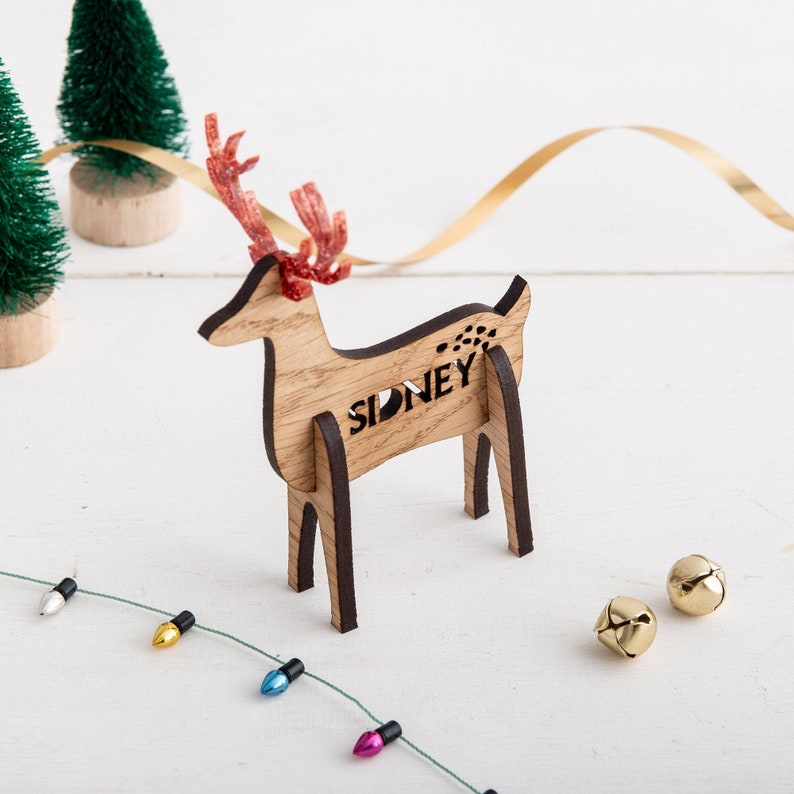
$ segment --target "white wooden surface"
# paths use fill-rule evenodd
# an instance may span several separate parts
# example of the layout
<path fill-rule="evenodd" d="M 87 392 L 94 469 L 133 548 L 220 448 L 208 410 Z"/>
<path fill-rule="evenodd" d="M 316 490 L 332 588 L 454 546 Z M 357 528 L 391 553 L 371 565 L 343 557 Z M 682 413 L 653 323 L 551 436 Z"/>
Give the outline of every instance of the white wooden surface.
<path fill-rule="evenodd" d="M 656 142 L 617 131 L 589 142 L 552 165 L 469 240 L 429 264 L 364 271 L 318 295 L 331 339 L 340 348 L 373 343 L 460 302 L 497 300 L 515 271 L 532 284 L 522 395 L 536 551 L 520 561 L 508 553 L 501 509 L 492 484 L 492 513 L 475 523 L 463 513 L 461 444 L 447 441 L 392 461 L 351 485 L 360 629 L 341 637 L 330 627 L 327 589 L 319 556 L 315 590 L 296 595 L 286 585 L 286 488 L 268 467 L 260 434 L 261 347 L 211 348 L 194 330 L 235 292 L 247 267 L 244 239 L 213 201 L 185 185 L 182 229 L 158 246 L 116 251 L 74 240 L 68 280 L 59 295 L 63 337 L 53 353 L 30 367 L 0 372 L 0 568 L 52 580 L 73 574 L 81 586 L 179 611 L 289 658 L 345 688 L 480 790 L 516 792 L 794 791 L 794 693 L 791 680 L 794 543 L 794 329 L 794 237 L 759 218 L 704 170 Z M 523 157 L 558 134 L 594 123 L 653 123 L 699 137 L 737 162 L 787 207 L 794 207 L 790 93 L 792 8 L 787 4 L 514 4 L 293 4 L 271 8 L 241 0 L 181 5 L 151 0 L 147 5 L 178 81 L 194 133 L 194 161 L 201 162 L 200 119 L 216 109 L 226 129 L 249 128 L 246 153 L 264 154 L 250 182 L 269 207 L 290 217 L 288 190 L 313 177 L 333 208 L 347 208 L 354 251 L 388 259 L 424 243 Z M 271 663 L 227 641 L 195 630 L 166 652 L 149 647 L 159 616 L 78 594 L 63 612 L 46 621 L 35 613 L 42 587 L 0 577 L 0 790 L 139 791 L 452 792 L 462 789 L 400 743 L 367 761 L 349 755 L 357 735 L 373 725 L 347 701 L 304 677 L 277 700 L 262 699 L 257 688 Z M 0 31 L 0 47 L 44 146 L 56 137 L 54 114 L 69 16 L 68 5 L 31 0 L 10 10 Z M 694 551 L 714 557 L 728 572 L 729 598 L 719 613 L 699 620 L 677 614 L 666 602 L 665 575 L 676 558 Z M 655 609 L 661 625 L 653 648 L 634 664 L 610 655 L 590 632 L 603 603 L 619 593 L 641 598 Z M 64 204 L 68 162 L 51 169 Z"/>

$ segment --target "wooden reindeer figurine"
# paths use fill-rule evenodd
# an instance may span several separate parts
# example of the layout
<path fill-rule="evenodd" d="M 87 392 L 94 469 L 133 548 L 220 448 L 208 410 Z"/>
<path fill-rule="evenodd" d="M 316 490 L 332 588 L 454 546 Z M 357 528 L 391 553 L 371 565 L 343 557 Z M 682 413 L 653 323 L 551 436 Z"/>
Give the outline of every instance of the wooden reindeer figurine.
<path fill-rule="evenodd" d="M 222 147 L 215 115 L 206 117 L 209 174 L 219 194 L 253 241 L 248 249 L 255 264 L 235 298 L 204 322 L 198 332 L 214 345 L 230 345 L 263 338 L 265 358 L 263 421 L 265 446 L 271 466 L 288 485 L 289 585 L 300 592 L 313 586 L 314 533 L 319 522 L 331 596 L 332 625 L 342 633 L 357 627 L 353 570 L 349 482 L 392 457 L 425 444 L 458 435 L 463 437 L 466 511 L 476 519 L 488 511 L 488 465 L 493 446 L 506 514 L 510 551 L 521 557 L 533 549 L 526 478 L 523 434 L 517 385 L 522 368 L 522 333 L 530 302 L 529 286 L 518 275 L 495 307 L 469 303 L 373 347 L 351 350 L 333 349 L 326 336 L 309 280 L 329 284 L 349 275 L 350 263 L 335 263 L 347 240 L 345 216 L 339 211 L 330 220 L 323 201 L 312 182 L 290 194 L 299 216 L 311 235 L 294 255 L 280 250 L 264 222 L 253 192 L 240 189 L 239 176 L 255 166 L 257 157 L 238 163 L 236 156 L 242 133 L 231 136 Z"/>

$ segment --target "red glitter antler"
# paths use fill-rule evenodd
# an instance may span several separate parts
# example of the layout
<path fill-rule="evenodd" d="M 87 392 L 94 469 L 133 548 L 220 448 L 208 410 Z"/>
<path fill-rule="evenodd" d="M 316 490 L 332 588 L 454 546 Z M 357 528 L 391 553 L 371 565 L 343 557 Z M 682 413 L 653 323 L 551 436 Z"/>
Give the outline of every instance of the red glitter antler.
<path fill-rule="evenodd" d="M 308 279 L 324 284 L 331 284 L 349 276 L 351 263 L 346 260 L 338 263 L 334 260 L 343 250 L 347 242 L 347 227 L 344 212 L 338 210 L 330 220 L 324 201 L 314 183 L 307 183 L 302 188 L 292 191 L 290 195 L 298 215 L 312 237 L 302 240 L 298 253 L 284 255 L 281 260 L 282 268 L 282 291 L 285 296 L 298 300 L 312 290 Z M 316 247 L 316 256 L 313 264 L 308 260 Z"/>
<path fill-rule="evenodd" d="M 241 225 L 253 242 L 249 247 L 251 258 L 255 263 L 268 254 L 274 254 L 279 250 L 275 240 L 263 219 L 254 192 L 243 190 L 240 184 L 240 175 L 252 169 L 259 160 L 258 156 L 251 157 L 241 164 L 236 158 L 238 146 L 245 131 L 240 131 L 229 137 L 225 145 L 221 147 L 221 142 L 216 113 L 205 116 L 205 133 L 210 155 L 206 161 L 209 176 L 221 199 Z"/>
<path fill-rule="evenodd" d="M 282 294 L 293 300 L 299 300 L 312 293 L 310 279 L 324 284 L 331 284 L 350 275 L 350 261 L 334 262 L 347 243 L 347 228 L 344 213 L 340 210 L 330 218 L 322 197 L 314 184 L 309 183 L 290 194 L 298 214 L 312 237 L 302 240 L 298 252 L 292 254 L 279 250 L 272 234 L 265 223 L 253 191 L 242 191 L 239 176 L 252 169 L 259 160 L 257 155 L 241 163 L 237 160 L 237 149 L 244 132 L 234 133 L 222 147 L 216 114 L 208 114 L 205 118 L 205 132 L 210 155 L 206 162 L 209 176 L 221 199 L 253 241 L 248 251 L 255 263 L 268 254 L 275 254 L 280 264 Z M 309 262 L 314 249 L 317 253 L 314 262 Z"/>

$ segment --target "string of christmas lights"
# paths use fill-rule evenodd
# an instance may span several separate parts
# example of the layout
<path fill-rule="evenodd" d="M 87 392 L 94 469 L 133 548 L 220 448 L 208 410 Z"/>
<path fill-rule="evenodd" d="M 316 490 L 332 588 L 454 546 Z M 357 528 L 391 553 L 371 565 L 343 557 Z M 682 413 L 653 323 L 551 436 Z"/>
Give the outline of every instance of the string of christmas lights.
<path fill-rule="evenodd" d="M 192 612 L 185 610 L 175 616 L 170 612 L 146 604 L 110 594 L 79 588 L 80 594 L 109 600 L 169 617 L 168 621 L 159 625 L 151 642 L 154 647 L 167 647 L 176 643 L 183 633 L 193 628 L 220 636 L 267 658 L 281 666 L 277 669 L 269 672 L 263 681 L 260 690 L 262 694 L 271 696 L 281 694 L 298 676 L 304 676 L 317 682 L 337 693 L 353 704 L 379 727 L 372 730 L 364 732 L 354 745 L 353 754 L 364 757 L 376 755 L 388 744 L 398 739 L 427 761 L 468 790 L 477 794 L 481 791 L 402 735 L 401 725 L 393 720 L 383 722 L 357 698 L 321 676 L 306 670 L 302 661 L 296 657 L 287 661 L 227 632 L 197 623 Z M 64 607 L 66 603 L 79 589 L 75 580 L 68 577 L 57 583 L 8 571 L 0 570 L 2 576 L 46 586 L 52 588 L 42 596 L 38 613 L 44 616 L 54 614 Z M 489 788 L 481 794 L 497 794 L 495 790 Z"/>

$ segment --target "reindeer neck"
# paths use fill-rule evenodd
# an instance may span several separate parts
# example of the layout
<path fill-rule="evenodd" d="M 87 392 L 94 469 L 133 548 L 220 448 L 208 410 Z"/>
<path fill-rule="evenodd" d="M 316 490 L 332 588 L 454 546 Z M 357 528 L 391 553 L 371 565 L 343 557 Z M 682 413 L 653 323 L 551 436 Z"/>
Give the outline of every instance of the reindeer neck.
<path fill-rule="evenodd" d="M 263 431 L 268 458 L 275 471 L 289 483 L 296 482 L 306 490 L 314 489 L 314 468 L 312 422 L 312 406 L 316 404 L 318 395 L 327 387 L 329 379 L 343 361 L 331 347 L 327 339 L 314 297 L 311 295 L 296 303 L 281 297 L 279 303 L 278 322 L 270 327 L 276 330 L 264 337 L 265 353 L 263 406 Z M 296 448 L 299 459 L 299 470 L 297 478 L 294 471 Z"/>
<path fill-rule="evenodd" d="M 279 313 L 278 331 L 269 336 L 274 348 L 275 353 L 280 362 L 279 366 L 292 370 L 290 362 L 294 357 L 296 366 L 308 369 L 318 366 L 325 366 L 330 361 L 337 357 L 327 338 L 314 295 L 310 294 L 300 301 L 295 302 L 283 299 L 282 309 Z"/>

